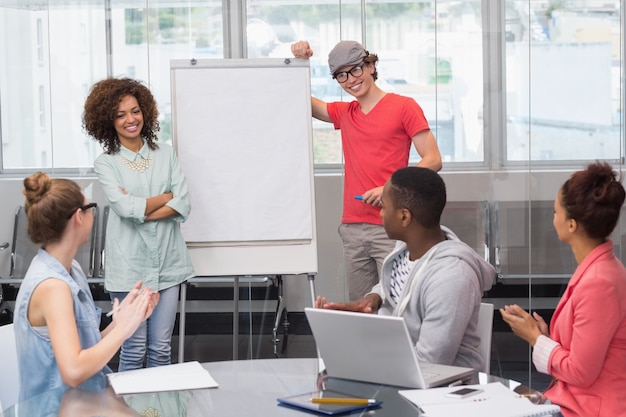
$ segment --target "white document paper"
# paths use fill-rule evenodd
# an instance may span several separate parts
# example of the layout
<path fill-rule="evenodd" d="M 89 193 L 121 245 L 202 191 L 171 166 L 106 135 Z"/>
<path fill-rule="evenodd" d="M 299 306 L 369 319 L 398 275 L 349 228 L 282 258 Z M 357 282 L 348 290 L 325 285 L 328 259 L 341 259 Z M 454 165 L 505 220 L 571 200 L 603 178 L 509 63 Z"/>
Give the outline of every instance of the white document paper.
<path fill-rule="evenodd" d="M 117 395 L 156 392 L 187 390 L 209 388 L 217 388 L 218 384 L 206 369 L 197 361 L 191 361 L 178 364 L 134 370 L 108 374 L 109 382 Z"/>
<path fill-rule="evenodd" d="M 502 397 L 514 398 L 520 396 L 502 384 L 497 382 L 481 385 L 468 385 L 449 387 L 445 387 L 426 389 L 399 390 L 399 393 L 413 403 L 422 407 L 435 404 L 454 404 L 462 402 L 469 402 L 482 401 Z M 473 395 L 462 399 L 446 397 L 447 394 L 461 388 L 474 388 L 483 391 Z"/>
<path fill-rule="evenodd" d="M 482 385 L 468 385 L 428 389 L 400 390 L 399 393 L 421 409 L 425 417 L 447 417 L 459 415 L 466 417 L 512 417 L 545 416 L 555 415 L 561 409 L 556 405 L 540 405 L 534 404 L 527 399 L 510 390 L 499 382 Z M 483 391 L 462 399 L 446 397 L 445 395 L 462 387 L 479 389 Z"/>

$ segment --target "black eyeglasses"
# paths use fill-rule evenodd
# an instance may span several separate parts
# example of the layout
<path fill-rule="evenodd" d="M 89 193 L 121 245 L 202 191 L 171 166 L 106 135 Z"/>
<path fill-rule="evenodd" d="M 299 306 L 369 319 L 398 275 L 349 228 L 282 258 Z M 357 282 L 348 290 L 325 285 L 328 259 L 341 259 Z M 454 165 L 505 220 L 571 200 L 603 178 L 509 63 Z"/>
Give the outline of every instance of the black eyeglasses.
<path fill-rule="evenodd" d="M 356 78 L 356 77 L 360 77 L 363 73 L 363 66 L 367 64 L 363 63 L 362 64 L 355 66 L 348 71 L 341 72 L 334 75 L 333 78 L 337 80 L 340 83 L 344 83 L 348 80 L 348 76 L 349 74 Z"/>
<path fill-rule="evenodd" d="M 92 202 L 94 203 L 90 203 L 79 207 L 77 208 L 83 211 L 86 210 L 91 209 L 92 216 L 93 215 L 95 215 L 97 204 L 98 203 Z M 69 214 L 67 218 L 69 219 L 74 215 L 75 211 L 75 210 Z"/>

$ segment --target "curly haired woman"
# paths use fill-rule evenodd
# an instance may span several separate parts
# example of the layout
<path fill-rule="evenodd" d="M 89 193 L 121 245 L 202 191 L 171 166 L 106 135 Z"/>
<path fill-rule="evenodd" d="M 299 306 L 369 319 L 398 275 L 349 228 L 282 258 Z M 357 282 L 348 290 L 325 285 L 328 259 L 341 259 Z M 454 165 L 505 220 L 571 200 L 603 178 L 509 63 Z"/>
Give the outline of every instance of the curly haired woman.
<path fill-rule="evenodd" d="M 180 284 L 195 275 L 179 225 L 190 214 L 190 201 L 185 177 L 172 148 L 164 144 L 157 145 L 159 128 L 157 104 L 150 90 L 140 82 L 129 78 L 109 78 L 94 84 L 85 102 L 83 118 L 83 126 L 87 133 L 103 146 L 104 152 L 95 160 L 94 167 L 110 207 L 106 233 L 105 288 L 114 297 L 122 299 L 132 290 L 132 283 L 140 278 L 149 286 L 160 293 L 160 302 L 150 318 L 123 344 L 120 356 L 119 371 L 141 368 L 145 361 L 147 367 L 171 364 L 171 338 L 176 316 Z"/>

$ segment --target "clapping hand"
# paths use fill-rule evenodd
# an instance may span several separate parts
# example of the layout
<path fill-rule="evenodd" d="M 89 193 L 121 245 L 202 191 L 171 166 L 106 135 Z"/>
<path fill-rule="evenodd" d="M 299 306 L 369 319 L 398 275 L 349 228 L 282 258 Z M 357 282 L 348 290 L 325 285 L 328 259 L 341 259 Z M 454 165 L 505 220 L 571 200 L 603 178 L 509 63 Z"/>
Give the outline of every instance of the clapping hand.
<path fill-rule="evenodd" d="M 148 287 L 142 287 L 142 281 L 139 280 L 121 303 L 116 297 L 113 303 L 113 319 L 116 326 L 124 325 L 128 332 L 128 336 L 132 335 L 139 325 L 151 315 L 159 300 L 160 296 L 158 292 L 154 292 Z"/>
<path fill-rule="evenodd" d="M 544 335 L 549 337 L 549 332 L 548 325 L 538 313 L 533 312 L 532 316 L 518 305 L 507 305 L 499 310 L 505 322 L 510 325 L 513 333 L 525 340 L 533 346 L 540 335 Z"/>

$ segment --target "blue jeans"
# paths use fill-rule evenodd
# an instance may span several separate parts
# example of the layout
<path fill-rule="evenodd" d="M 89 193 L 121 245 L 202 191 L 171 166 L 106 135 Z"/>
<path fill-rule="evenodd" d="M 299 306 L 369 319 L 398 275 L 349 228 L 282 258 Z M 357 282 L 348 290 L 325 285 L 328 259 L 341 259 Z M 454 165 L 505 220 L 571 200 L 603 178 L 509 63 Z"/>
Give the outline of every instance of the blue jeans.
<path fill-rule="evenodd" d="M 147 367 L 153 367 L 171 364 L 171 341 L 178 305 L 180 285 L 176 285 L 167 289 L 160 291 L 160 299 L 151 316 L 139 326 L 135 333 L 122 344 L 118 372 L 142 368 L 145 358 Z M 121 302 L 128 293 L 112 292 L 110 296 L 111 300 L 118 298 Z"/>

